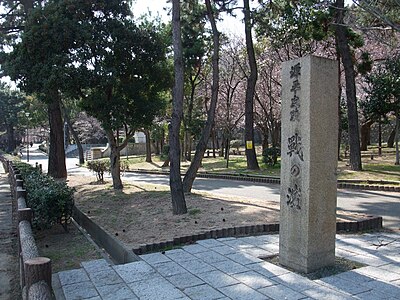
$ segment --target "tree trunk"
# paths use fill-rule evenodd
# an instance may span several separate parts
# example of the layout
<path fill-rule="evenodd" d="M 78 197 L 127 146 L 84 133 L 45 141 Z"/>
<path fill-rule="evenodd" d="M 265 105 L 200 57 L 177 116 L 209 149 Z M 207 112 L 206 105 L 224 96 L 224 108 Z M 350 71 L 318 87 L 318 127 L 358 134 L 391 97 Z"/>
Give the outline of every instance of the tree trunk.
<path fill-rule="evenodd" d="M 183 187 L 185 192 L 190 192 L 192 188 L 198 169 L 200 168 L 210 135 L 212 127 L 214 123 L 214 119 L 218 96 L 219 84 L 219 51 L 220 45 L 219 36 L 220 34 L 217 29 L 212 7 L 210 1 L 211 0 L 204 0 L 207 8 L 207 13 L 211 26 L 213 34 L 213 54 L 212 59 L 213 81 L 211 90 L 211 95 L 210 106 L 207 115 L 207 119 L 200 138 L 196 147 L 196 151 L 193 159 L 185 175 L 183 182 Z"/>
<path fill-rule="evenodd" d="M 118 129 L 115 137 L 112 129 L 105 130 L 108 141 L 110 149 L 110 170 L 113 182 L 113 189 L 118 190 L 122 190 L 123 186 L 120 173 L 120 159 L 121 153 L 120 155 L 121 150 L 127 147 L 128 141 L 132 136 L 132 134 L 126 134 L 126 137 L 122 144 L 119 144 L 119 133 Z"/>
<path fill-rule="evenodd" d="M 362 170 L 361 157 L 358 122 L 357 101 L 356 97 L 355 76 L 354 67 L 347 34 L 347 29 L 343 21 L 344 17 L 344 0 L 336 0 L 337 13 L 336 30 L 338 52 L 340 55 L 344 69 L 346 86 L 346 97 L 348 112 L 348 118 L 350 154 L 350 165 L 352 170 L 357 171 Z"/>
<path fill-rule="evenodd" d="M 395 165 L 399 165 L 400 163 L 399 143 L 400 137 L 400 115 L 398 112 L 396 115 L 396 127 L 395 140 L 396 154 Z"/>
<path fill-rule="evenodd" d="M 122 190 L 123 186 L 120 174 L 120 151 L 115 142 L 110 142 L 109 140 L 110 146 L 110 170 L 113 182 L 113 189 L 118 190 Z"/>
<path fill-rule="evenodd" d="M 382 155 L 382 126 L 381 117 L 379 117 L 378 126 L 378 156 L 381 157 Z"/>
<path fill-rule="evenodd" d="M 339 90 L 337 103 L 338 105 L 338 136 L 337 155 L 338 161 L 341 161 L 340 151 L 341 149 L 342 126 L 341 123 L 342 116 L 341 105 L 341 96 L 342 92 L 341 77 L 341 72 L 340 55 L 338 51 L 336 51 L 336 56 L 338 67 L 339 72 L 338 73 L 338 92 Z M 337 36 L 335 40 L 335 41 L 337 45 Z"/>
<path fill-rule="evenodd" d="M 223 157 L 225 158 L 224 150 L 225 148 L 225 140 L 223 136 L 222 139 L 220 143 L 220 146 L 219 157 Z"/>
<path fill-rule="evenodd" d="M 273 121 L 272 124 L 274 124 L 271 133 L 271 141 L 272 147 L 276 148 L 280 147 L 280 131 L 281 125 L 279 121 Z"/>
<path fill-rule="evenodd" d="M 181 177 L 180 166 L 180 148 L 179 133 L 183 109 L 184 76 L 183 63 L 183 56 L 181 34 L 180 9 L 180 0 L 172 0 L 172 24 L 173 38 L 174 60 L 174 68 L 175 78 L 173 94 L 173 105 L 171 123 L 169 130 L 169 138 L 170 150 L 169 154 L 170 162 L 170 185 L 173 214 L 183 214 L 187 213 L 187 209 L 186 204 Z"/>
<path fill-rule="evenodd" d="M 224 156 L 225 159 L 228 159 L 230 148 L 230 141 L 229 137 L 226 137 L 225 142 L 224 140 L 224 144 L 225 148 L 224 146 L 225 151 Z"/>
<path fill-rule="evenodd" d="M 162 130 L 162 137 L 160 143 L 160 152 L 162 153 L 164 149 L 165 143 L 165 131 L 163 127 Z"/>
<path fill-rule="evenodd" d="M 228 143 L 227 141 L 225 152 L 226 166 L 227 170 L 229 167 L 229 160 L 230 144 L 228 140 L 227 139 Z"/>
<path fill-rule="evenodd" d="M 29 15 L 32 10 L 33 10 L 34 4 L 34 0 L 22 0 L 21 2 L 24 8 L 24 11 L 26 15 Z"/>
<path fill-rule="evenodd" d="M 394 148 L 394 144 L 396 132 L 396 126 L 391 132 L 388 138 L 387 145 L 388 148 Z"/>
<path fill-rule="evenodd" d="M 213 158 L 216 158 L 216 141 L 215 132 L 215 128 L 213 125 L 212 132 L 212 146 L 213 154 Z"/>
<path fill-rule="evenodd" d="M 268 131 L 266 128 L 263 132 L 262 148 L 263 153 L 266 149 L 267 149 L 269 145 L 268 143 L 268 139 L 269 135 L 268 136 Z"/>
<path fill-rule="evenodd" d="M 252 170 L 259 170 L 259 167 L 256 155 L 254 141 L 254 115 L 253 111 L 254 101 L 255 88 L 257 80 L 257 68 L 252 38 L 251 29 L 252 29 L 250 11 L 249 0 L 243 0 L 244 8 L 244 20 L 245 26 L 246 46 L 250 69 L 250 74 L 247 80 L 246 94 L 245 103 L 245 141 L 246 149 L 247 169 Z"/>
<path fill-rule="evenodd" d="M 360 129 L 361 137 L 361 145 L 360 150 L 363 151 L 367 151 L 368 149 L 369 141 L 370 139 L 371 127 L 374 122 L 370 120 L 361 125 L 361 131 Z"/>
<path fill-rule="evenodd" d="M 79 160 L 79 164 L 83 165 L 84 163 L 84 153 L 82 145 L 79 139 L 79 137 L 77 133 L 73 127 L 72 123 L 70 119 L 68 111 L 66 109 L 62 103 L 61 106 L 64 118 L 67 123 L 68 126 L 77 145 Z"/>
<path fill-rule="evenodd" d="M 16 147 L 15 138 L 15 133 L 13 124 L 8 124 L 7 127 L 7 146 L 6 150 L 9 154 L 10 153 L 14 151 Z"/>
<path fill-rule="evenodd" d="M 186 130 L 184 135 L 185 143 L 184 142 L 185 148 L 184 147 L 185 154 L 185 158 L 187 161 L 191 161 L 191 134 L 189 130 Z"/>
<path fill-rule="evenodd" d="M 146 129 L 147 130 L 144 130 L 146 141 L 146 159 L 145 161 L 150 163 L 152 162 L 151 153 L 151 142 L 150 131 Z"/>
<path fill-rule="evenodd" d="M 48 103 L 48 114 L 50 129 L 49 155 L 48 160 L 48 175 L 49 175 L 55 178 L 66 178 L 67 174 L 65 158 L 64 142 L 63 123 L 61 113 L 59 95 L 55 94 L 52 98 L 50 103 Z"/>

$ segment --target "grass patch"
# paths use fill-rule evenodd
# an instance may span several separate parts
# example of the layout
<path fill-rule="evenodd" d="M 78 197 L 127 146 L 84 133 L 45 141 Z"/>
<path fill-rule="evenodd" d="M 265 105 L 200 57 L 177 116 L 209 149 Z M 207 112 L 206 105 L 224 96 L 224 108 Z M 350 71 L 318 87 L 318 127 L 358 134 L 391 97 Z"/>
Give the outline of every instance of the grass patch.
<path fill-rule="evenodd" d="M 189 210 L 188 211 L 189 216 L 195 216 L 201 213 L 201 210 L 197 208 L 193 208 Z"/>
<path fill-rule="evenodd" d="M 54 226 L 50 229 L 37 231 L 35 233 L 35 237 L 40 255 L 51 259 L 52 263 L 52 271 L 55 273 L 66 270 L 80 268 L 80 263 L 86 261 L 101 258 L 101 256 L 96 249 L 72 223 L 69 227 L 69 232 L 65 232 L 61 226 Z"/>

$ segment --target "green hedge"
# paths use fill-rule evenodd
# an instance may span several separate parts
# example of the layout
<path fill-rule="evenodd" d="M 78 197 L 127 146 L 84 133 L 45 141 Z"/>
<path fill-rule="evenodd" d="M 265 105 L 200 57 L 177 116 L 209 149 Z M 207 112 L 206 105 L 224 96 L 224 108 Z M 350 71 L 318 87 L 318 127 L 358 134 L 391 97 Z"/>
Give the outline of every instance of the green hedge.
<path fill-rule="evenodd" d="M 87 168 L 96 174 L 97 181 L 103 183 L 104 183 L 104 172 L 110 172 L 110 161 L 107 159 L 99 159 L 97 160 L 87 161 Z M 120 171 L 123 172 L 129 171 L 129 161 L 125 160 L 120 160 Z"/>
<path fill-rule="evenodd" d="M 274 166 L 277 164 L 278 158 L 279 156 L 280 158 L 280 149 L 275 147 L 270 147 L 272 148 L 267 148 L 263 151 L 262 156 L 262 160 L 266 165 L 270 166 Z"/>
<path fill-rule="evenodd" d="M 87 161 L 87 166 L 89 170 L 93 171 L 96 175 L 97 181 L 100 182 L 104 182 L 104 172 L 109 171 L 110 169 L 110 161 L 105 159 L 99 159 L 101 160 L 97 160 Z"/>
<path fill-rule="evenodd" d="M 58 223 L 58 224 L 62 224 L 67 231 L 67 224 L 70 224 L 72 213 L 72 208 L 74 204 L 74 199 L 73 197 L 74 189 L 67 186 L 65 182 L 55 180 L 50 176 L 40 173 L 40 171 L 34 167 L 25 163 L 16 163 L 17 167 L 20 171 L 24 182 L 24 186 L 27 192 L 27 197 L 26 201 L 28 207 L 32 208 L 34 213 L 33 215 L 32 226 L 37 229 L 44 228 L 49 228 Z"/>

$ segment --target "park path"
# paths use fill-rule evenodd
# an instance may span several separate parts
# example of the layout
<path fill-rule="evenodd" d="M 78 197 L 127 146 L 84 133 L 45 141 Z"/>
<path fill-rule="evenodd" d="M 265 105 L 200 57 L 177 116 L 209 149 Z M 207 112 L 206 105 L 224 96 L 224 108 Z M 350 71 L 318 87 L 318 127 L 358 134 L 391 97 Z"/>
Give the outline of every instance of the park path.
<path fill-rule="evenodd" d="M 13 226 L 12 211 L 12 202 L 10 188 L 7 176 L 1 163 L 0 164 L 0 299 L 4 300 L 9 299 L 18 299 L 14 297 L 19 294 L 18 289 L 18 284 L 17 280 L 18 272 L 17 268 L 18 264 L 16 246 L 15 227 Z"/>
<path fill-rule="evenodd" d="M 390 192 L 361 190 L 345 189 L 339 189 L 337 196 L 337 209 L 345 211 L 363 214 L 379 216 L 383 216 L 383 225 L 387 228 L 395 230 L 400 230 L 400 198 L 398 192 Z M 250 197 L 256 199 L 280 202 L 280 186 L 276 184 L 271 184 L 248 182 L 236 180 L 201 178 L 196 178 L 193 187 L 194 191 L 204 192 L 216 195 L 228 195 L 240 197 Z M 129 172 L 124 175 L 123 180 L 138 183 L 146 183 L 164 185 L 169 185 L 169 176 L 165 175 L 147 174 Z M 78 158 L 66 158 L 68 174 L 72 174 L 88 176 L 94 176 L 88 169 L 77 166 Z M 38 151 L 36 143 L 30 150 L 30 162 L 33 166 L 36 163 L 42 164 L 45 173 L 47 169 L 47 156 Z M 26 161 L 26 154 L 24 151 L 23 161 Z M 111 177 L 107 174 L 104 176 L 109 179 Z"/>
<path fill-rule="evenodd" d="M 226 238 L 202 240 L 178 249 L 142 255 L 140 261 L 119 265 L 110 265 L 104 260 L 96 260 L 82 263 L 82 268 L 60 272 L 53 275 L 53 285 L 57 300 L 89 299 L 104 300 L 185 300 L 229 299 L 238 300 L 279 300 L 286 299 L 295 300 L 299 299 L 338 300 L 362 299 L 369 300 L 400 300 L 400 259 L 398 255 L 400 248 L 400 233 L 369 233 L 371 234 L 336 235 L 336 256 L 366 265 L 365 266 L 315 280 L 307 278 L 259 258 L 277 254 L 279 247 L 279 235 L 250 236 L 237 238 Z"/>

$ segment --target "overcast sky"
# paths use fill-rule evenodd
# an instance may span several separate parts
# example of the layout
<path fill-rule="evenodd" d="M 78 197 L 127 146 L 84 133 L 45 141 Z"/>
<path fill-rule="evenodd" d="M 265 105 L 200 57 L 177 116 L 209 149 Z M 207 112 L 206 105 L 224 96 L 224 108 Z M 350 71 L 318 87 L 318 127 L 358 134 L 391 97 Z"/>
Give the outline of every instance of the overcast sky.
<path fill-rule="evenodd" d="M 133 12 L 136 18 L 137 17 L 150 11 L 153 16 L 157 16 L 158 13 L 161 16 L 163 20 L 168 20 L 172 17 L 168 15 L 168 11 L 171 9 L 172 5 L 165 0 L 137 0 L 133 5 Z M 240 16 L 236 19 L 230 16 L 224 16 L 224 21 L 218 25 L 218 29 L 228 34 L 233 33 L 238 30 L 241 30 L 243 26 L 241 25 Z M 244 27 L 243 29 L 243 36 L 244 34 Z"/>
<path fill-rule="evenodd" d="M 165 0 L 136 0 L 133 6 L 133 13 L 137 17 L 150 11 L 153 16 L 157 16 L 158 13 L 164 20 L 169 20 L 170 16 L 167 15 L 168 11 L 171 7 L 171 3 L 169 3 Z M 223 17 L 224 21 L 218 24 L 218 29 L 223 32 L 227 34 L 239 35 L 244 36 L 244 26 L 240 19 L 244 18 L 239 14 L 237 18 L 232 17 L 227 15 Z M 352 0 L 345 0 L 345 5 L 350 5 L 352 2 Z M 238 1 L 240 4 L 241 0 Z"/>

